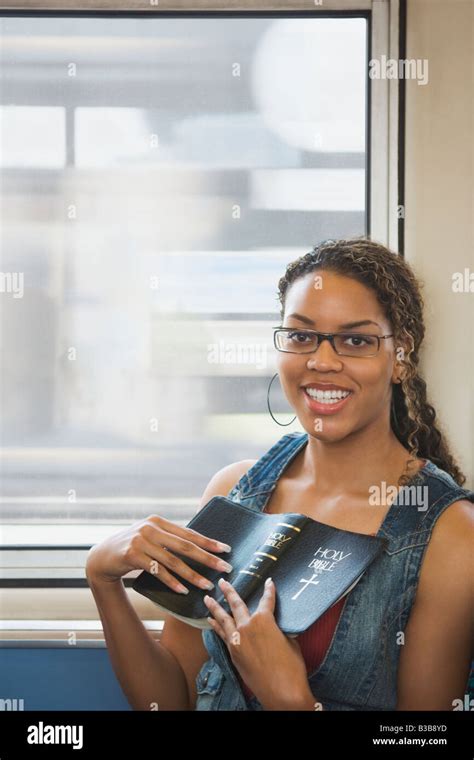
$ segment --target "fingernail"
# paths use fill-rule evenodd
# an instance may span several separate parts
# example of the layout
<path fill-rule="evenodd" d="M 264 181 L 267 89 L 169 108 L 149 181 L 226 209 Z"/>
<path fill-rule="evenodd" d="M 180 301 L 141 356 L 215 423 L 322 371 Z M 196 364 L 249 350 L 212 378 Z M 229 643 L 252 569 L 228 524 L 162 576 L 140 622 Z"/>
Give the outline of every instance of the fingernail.
<path fill-rule="evenodd" d="M 180 593 L 188 594 L 189 593 L 189 589 L 186 588 L 180 584 L 176 587 L 176 590 Z"/>
<path fill-rule="evenodd" d="M 269 587 L 272 581 L 272 578 L 270 577 L 268 577 L 265 582 L 265 586 Z"/>
<path fill-rule="evenodd" d="M 231 552 L 232 550 L 231 546 L 227 545 L 229 544 L 219 543 L 219 549 L 226 552 Z"/>
<path fill-rule="evenodd" d="M 231 572 L 233 569 L 232 565 L 222 560 L 218 563 L 218 569 L 227 572 Z"/>
<path fill-rule="evenodd" d="M 214 584 L 212 582 L 208 581 L 200 581 L 199 584 L 202 589 L 212 590 L 214 588 Z"/>

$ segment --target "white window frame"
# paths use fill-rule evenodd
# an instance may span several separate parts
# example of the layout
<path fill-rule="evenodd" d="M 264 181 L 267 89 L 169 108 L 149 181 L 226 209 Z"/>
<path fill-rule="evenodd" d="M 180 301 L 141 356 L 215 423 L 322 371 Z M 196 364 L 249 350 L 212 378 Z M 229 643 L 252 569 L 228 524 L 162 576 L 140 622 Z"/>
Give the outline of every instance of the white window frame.
<path fill-rule="evenodd" d="M 31 578 L 39 578 L 47 568 L 54 578 L 54 564 L 71 567 L 77 580 L 70 585 L 66 582 L 58 585 L 35 583 L 26 578 L 11 585 L 0 580 L 0 607 L 2 614 L 0 625 L 0 646 L 10 645 L 14 642 L 51 641 L 60 642 L 64 635 L 76 632 L 79 646 L 104 645 L 102 626 L 91 594 L 81 577 L 87 548 L 66 546 L 57 552 L 42 551 L 47 564 L 38 561 L 39 551 L 21 549 L 8 551 L 8 567 L 31 567 Z M 158 0 L 158 5 L 153 4 L 157 0 L 78 0 L 72 9 L 68 0 L 11 0 L 2 5 L 2 12 L 53 12 L 89 15 L 137 12 L 154 15 L 169 11 L 186 13 L 190 11 L 253 12 L 288 12 L 341 13 L 360 12 L 369 13 L 370 59 L 378 59 L 383 56 L 399 59 L 399 22 L 400 0 L 321 0 L 261 0 Z M 368 229 L 370 237 L 395 251 L 399 250 L 398 209 L 400 196 L 398 165 L 399 161 L 399 83 L 397 79 L 369 79 L 368 166 L 369 170 Z M 154 605 L 128 589 L 131 601 L 153 634 L 160 637 L 162 616 Z M 51 562 L 53 554 L 61 555 L 61 561 Z M 130 583 L 139 571 L 126 575 Z M 113 523 L 110 533 L 118 528 Z"/>

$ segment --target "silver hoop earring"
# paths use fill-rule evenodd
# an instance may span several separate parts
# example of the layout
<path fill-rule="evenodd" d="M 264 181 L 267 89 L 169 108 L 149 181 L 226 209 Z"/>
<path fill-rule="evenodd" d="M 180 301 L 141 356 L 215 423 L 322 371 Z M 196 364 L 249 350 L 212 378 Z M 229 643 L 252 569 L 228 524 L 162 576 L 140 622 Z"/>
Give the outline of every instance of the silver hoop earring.
<path fill-rule="evenodd" d="M 271 378 L 267 391 L 267 404 L 268 410 L 272 418 L 278 425 L 283 426 L 287 426 L 292 424 L 295 420 L 297 416 L 295 414 L 295 417 L 290 422 L 286 423 L 282 423 L 277 420 L 274 416 L 271 410 L 270 405 L 270 398 L 269 400 L 270 390 L 271 386 L 276 376 L 277 377 L 278 376 L 278 372 L 274 374 L 275 375 Z"/>

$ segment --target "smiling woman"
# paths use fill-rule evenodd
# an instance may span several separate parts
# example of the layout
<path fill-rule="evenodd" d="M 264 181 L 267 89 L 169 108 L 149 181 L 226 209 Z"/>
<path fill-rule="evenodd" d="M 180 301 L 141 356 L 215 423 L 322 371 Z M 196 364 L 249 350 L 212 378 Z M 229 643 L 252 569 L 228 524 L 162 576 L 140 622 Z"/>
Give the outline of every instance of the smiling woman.
<path fill-rule="evenodd" d="M 276 513 L 298 512 L 334 527 L 385 538 L 385 548 L 356 585 L 296 640 L 285 636 L 276 624 L 274 612 L 279 590 L 273 582 L 266 585 L 258 609 L 251 614 L 232 585 L 218 582 L 228 602 L 229 613 L 208 593 L 210 628 L 201 631 L 168 616 L 157 648 L 141 631 L 138 620 L 127 609 L 119 580 L 132 568 L 150 569 L 150 562 L 159 562 L 161 581 L 178 592 L 178 575 L 205 590 L 205 565 L 227 572 L 230 566 L 214 555 L 224 549 L 214 541 L 155 515 L 92 548 L 86 571 L 102 618 L 111 660 L 132 706 L 142 710 L 157 702 L 161 710 L 451 710 L 464 696 L 469 673 L 472 633 L 471 554 L 474 492 L 462 488 L 465 480 L 437 423 L 418 365 L 420 347 L 424 333 L 423 302 L 416 277 L 406 262 L 386 248 L 365 238 L 325 242 L 288 266 L 279 283 L 282 325 L 277 328 L 277 362 L 282 387 L 305 432 L 283 435 L 259 460 L 244 460 L 225 466 L 214 475 L 202 495 L 201 506 L 221 494 L 254 510 Z M 203 576 L 191 570 L 179 556 L 197 559 L 203 566 Z M 122 657 L 121 651 L 137 651 L 136 660 Z M 128 645 L 140 636 L 141 647 Z M 232 566 L 232 549 L 226 557 Z"/>
<path fill-rule="evenodd" d="M 474 492 L 461 488 L 465 481 L 438 426 L 418 367 L 419 351 L 424 333 L 423 302 L 416 276 L 403 259 L 370 239 L 357 239 L 328 241 L 289 265 L 279 287 L 283 325 L 275 328 L 279 376 L 286 396 L 306 432 L 287 434 L 243 473 L 227 496 L 258 511 L 299 512 L 336 527 L 385 537 L 389 541 L 380 558 L 371 566 L 360 583 L 295 642 L 284 638 L 274 622 L 275 589 L 271 585 L 263 592 L 259 614 L 249 615 L 245 605 L 230 584 L 221 586 L 231 607 L 231 616 L 209 597 L 212 630 L 202 632 L 209 658 L 197 676 L 197 710 L 203 709 L 450 710 L 465 693 L 471 657 L 472 599 L 469 588 Z M 200 676 L 211 662 L 215 688 L 212 694 Z M 451 564 L 454 545 L 457 558 L 455 572 Z M 408 489 L 414 498 L 403 498 Z"/>
<path fill-rule="evenodd" d="M 289 265 L 285 275 L 279 282 L 279 293 L 282 306 L 281 315 L 290 334 L 298 336 L 309 334 L 312 340 L 301 349 L 301 339 L 294 340 L 290 356 L 279 345 L 278 364 L 280 378 L 285 394 L 294 408 L 301 407 L 301 390 L 306 398 L 305 386 L 311 385 L 327 395 L 333 381 L 337 380 L 337 386 L 349 391 L 351 404 L 346 405 L 347 414 L 337 417 L 333 425 L 326 424 L 323 439 L 335 429 L 340 437 L 341 426 L 359 426 L 369 416 L 380 431 L 389 429 L 391 445 L 401 454 L 406 453 L 406 446 L 414 459 L 420 449 L 462 485 L 465 479 L 454 461 L 444 437 L 435 425 L 436 410 L 427 402 L 426 385 L 419 371 L 419 353 L 425 330 L 423 315 L 423 299 L 414 273 L 406 262 L 383 246 L 362 238 L 346 241 L 328 241 Z M 321 329 L 336 329 L 336 334 L 314 332 L 316 325 Z M 311 326 L 313 330 L 299 330 L 301 323 Z M 368 327 L 365 334 L 360 336 L 360 326 Z M 361 316 L 355 322 L 354 315 Z"/>

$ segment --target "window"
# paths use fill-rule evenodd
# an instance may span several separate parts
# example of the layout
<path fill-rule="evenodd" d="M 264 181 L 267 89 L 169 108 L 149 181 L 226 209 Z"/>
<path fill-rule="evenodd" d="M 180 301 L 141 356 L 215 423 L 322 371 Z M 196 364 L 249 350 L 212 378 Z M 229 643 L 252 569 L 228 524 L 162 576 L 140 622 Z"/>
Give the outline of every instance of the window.
<path fill-rule="evenodd" d="M 396 145 L 388 150 L 389 120 L 395 117 L 387 83 L 368 80 L 368 57 L 389 44 L 387 4 L 326 2 L 328 13 L 316 7 L 313 13 L 190 15 L 130 14 L 121 16 L 4 14 L 1 19 L 2 59 L 0 95 L 2 232 L 1 355 L 2 465 L 1 496 L 4 554 L 1 581 L 8 586 L 25 579 L 81 585 L 86 548 L 123 524 L 156 512 L 185 524 L 195 512 L 202 491 L 213 473 L 231 461 L 258 456 L 281 435 L 266 410 L 266 389 L 275 370 L 271 326 L 278 317 L 277 284 L 288 263 L 322 239 L 379 231 L 378 239 L 389 242 L 387 210 L 390 195 L 389 168 Z M 375 108 L 386 130 L 374 140 L 369 127 Z M 272 384 L 272 406 L 283 420 L 286 406 Z M 377 172 L 376 198 L 371 198 L 370 172 Z"/>

